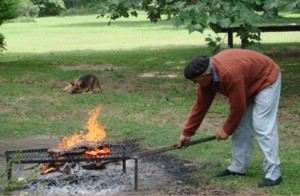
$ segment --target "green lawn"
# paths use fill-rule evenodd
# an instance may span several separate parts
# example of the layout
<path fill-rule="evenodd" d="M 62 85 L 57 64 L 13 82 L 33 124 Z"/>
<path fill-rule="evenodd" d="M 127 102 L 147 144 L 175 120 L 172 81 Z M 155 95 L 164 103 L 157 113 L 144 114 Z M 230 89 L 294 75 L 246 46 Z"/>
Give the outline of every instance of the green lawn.
<path fill-rule="evenodd" d="M 112 22 L 110 26 L 107 25 L 108 19 L 104 18 L 97 18 L 97 15 L 79 16 L 36 18 L 35 22 L 25 23 L 7 23 L 1 26 L 0 30 L 6 37 L 8 52 L 15 53 L 22 53 L 27 52 L 42 53 L 52 51 L 96 50 L 106 51 L 109 50 L 124 50 L 141 48 L 144 49 L 154 49 L 168 47 L 197 46 L 206 44 L 203 39 L 214 32 L 207 30 L 202 34 L 196 32 L 191 34 L 184 28 L 175 28 L 172 21 L 164 20 L 154 24 L 149 22 L 145 14 L 140 13 L 140 17 L 136 18 L 122 19 Z M 273 33 L 262 33 L 262 43 L 294 43 L 300 40 L 300 32 L 287 32 Z M 300 17 L 298 13 L 298 18 L 279 18 L 273 21 L 265 22 L 266 24 L 273 23 L 287 23 L 296 22 Z M 241 44 L 237 37 L 234 41 L 235 44 Z M 226 34 L 220 34 L 224 39 L 226 44 Z"/>
<path fill-rule="evenodd" d="M 60 137 L 71 134 L 83 128 L 88 118 L 88 111 L 101 103 L 103 107 L 98 121 L 106 126 L 107 135 L 110 140 L 142 138 L 142 145 L 154 148 L 176 144 L 193 102 L 196 86 L 183 78 L 182 71 L 187 61 L 198 54 L 211 55 L 203 40 L 205 36 L 211 32 L 207 30 L 204 35 L 196 33 L 189 35 L 186 29 L 175 29 L 170 21 L 164 21 L 152 25 L 143 15 L 138 18 L 125 19 L 112 22 L 111 26 L 106 25 L 106 19 L 96 19 L 96 16 L 59 17 L 38 18 L 32 23 L 15 22 L 2 24 L 0 31 L 6 36 L 7 49 L 0 58 L 0 140 L 6 140 L 34 135 L 54 135 Z M 300 171 L 299 149 L 300 105 L 299 85 L 300 81 L 300 41 L 299 32 L 289 32 L 285 33 L 263 33 L 264 52 L 268 53 L 281 66 L 283 79 L 281 101 L 279 111 L 280 154 L 284 183 L 278 187 L 262 189 L 257 189 L 257 183 L 263 178 L 262 165 L 262 156 L 257 145 L 254 152 L 248 175 L 244 178 L 235 178 L 217 179 L 212 176 L 224 169 L 230 162 L 230 140 L 222 142 L 211 142 L 192 147 L 182 151 L 170 152 L 194 161 L 200 166 L 194 176 L 199 182 L 206 181 L 208 185 L 199 184 L 199 188 L 213 189 L 219 187 L 240 193 L 283 195 L 295 195 L 300 194 L 298 186 Z M 61 91 L 67 83 L 80 75 L 92 73 L 98 76 L 102 84 L 102 93 L 93 95 L 70 95 Z M 218 95 L 206 119 L 195 138 L 213 135 L 221 126 L 228 112 L 227 99 Z M 113 70 L 106 70 L 107 66 Z"/>

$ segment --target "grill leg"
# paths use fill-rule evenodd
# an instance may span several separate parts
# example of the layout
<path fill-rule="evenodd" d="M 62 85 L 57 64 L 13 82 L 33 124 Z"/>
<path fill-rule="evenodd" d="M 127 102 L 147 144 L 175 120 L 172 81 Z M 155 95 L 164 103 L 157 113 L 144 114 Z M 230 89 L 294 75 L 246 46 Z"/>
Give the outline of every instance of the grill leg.
<path fill-rule="evenodd" d="M 126 173 L 126 160 L 124 158 L 122 161 L 123 172 Z"/>
<path fill-rule="evenodd" d="M 135 171 L 134 176 L 134 190 L 138 190 L 138 159 L 137 158 L 133 159 L 135 160 L 135 170 L 134 173 Z"/>

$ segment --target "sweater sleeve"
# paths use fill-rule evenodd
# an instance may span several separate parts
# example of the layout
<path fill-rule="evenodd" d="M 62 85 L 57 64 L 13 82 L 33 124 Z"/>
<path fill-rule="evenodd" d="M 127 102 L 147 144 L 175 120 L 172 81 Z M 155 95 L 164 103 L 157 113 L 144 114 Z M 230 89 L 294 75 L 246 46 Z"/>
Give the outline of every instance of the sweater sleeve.
<path fill-rule="evenodd" d="M 246 110 L 247 105 L 247 101 L 244 82 L 240 81 L 241 82 L 236 82 L 230 85 L 227 90 L 228 90 L 229 94 L 229 99 L 230 111 L 226 121 L 224 125 L 223 126 L 223 130 L 227 133 L 231 135 L 236 129 L 238 126 Z"/>
<path fill-rule="evenodd" d="M 187 120 L 183 130 L 183 135 L 188 136 L 188 137 L 193 136 L 201 124 L 208 110 L 212 103 L 216 93 L 207 88 L 202 87 L 199 85 L 197 92 L 197 96 L 195 101 L 194 102 L 192 109 Z"/>

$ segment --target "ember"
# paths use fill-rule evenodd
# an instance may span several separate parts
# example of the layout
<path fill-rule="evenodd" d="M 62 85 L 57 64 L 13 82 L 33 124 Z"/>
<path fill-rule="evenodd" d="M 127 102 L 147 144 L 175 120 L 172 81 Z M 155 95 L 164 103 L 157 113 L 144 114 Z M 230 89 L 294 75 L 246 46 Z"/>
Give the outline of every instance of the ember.
<path fill-rule="evenodd" d="M 100 150 L 100 149 L 86 151 L 85 154 L 85 155 L 93 157 L 98 156 L 109 155 L 110 153 L 110 149 L 108 147 L 104 147 L 104 148 Z"/>

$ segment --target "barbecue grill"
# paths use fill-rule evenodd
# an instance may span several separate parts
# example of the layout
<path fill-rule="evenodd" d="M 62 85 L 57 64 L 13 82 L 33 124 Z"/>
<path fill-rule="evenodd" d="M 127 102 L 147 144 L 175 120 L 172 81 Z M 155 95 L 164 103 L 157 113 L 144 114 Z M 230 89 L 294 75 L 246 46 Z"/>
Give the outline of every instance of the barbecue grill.
<path fill-rule="evenodd" d="M 44 163 L 67 162 L 85 162 L 102 161 L 115 162 L 122 161 L 123 172 L 126 173 L 126 160 L 130 159 L 134 159 L 135 161 L 134 189 L 136 190 L 138 189 L 137 180 L 138 171 L 137 161 L 137 157 L 132 154 L 136 150 L 133 148 L 127 148 L 123 145 L 119 144 L 120 145 L 107 145 L 110 150 L 110 155 L 104 155 L 100 157 L 93 157 L 87 156 L 83 153 L 78 153 L 67 154 L 62 156 L 60 155 L 56 155 L 48 153 L 48 148 L 38 149 L 18 150 L 10 151 L 6 151 L 5 153 L 7 164 L 7 175 L 8 181 L 12 175 L 12 171 L 13 163 L 17 164 L 38 163 Z"/>
<path fill-rule="evenodd" d="M 122 161 L 123 172 L 126 173 L 126 160 L 133 159 L 135 163 L 134 164 L 134 190 L 138 190 L 138 158 L 143 157 L 172 150 L 180 148 L 177 143 L 173 145 L 157 149 L 140 152 L 134 152 L 138 149 L 133 147 L 127 148 L 123 145 L 119 144 L 106 145 L 110 150 L 110 155 L 103 155 L 100 157 L 90 157 L 83 154 L 85 153 L 78 153 L 62 155 L 55 155 L 48 153 L 48 149 L 34 149 L 24 150 L 6 151 L 5 153 L 7 164 L 7 176 L 10 180 L 12 173 L 12 169 L 13 163 L 17 164 L 34 163 L 42 163 L 65 162 L 83 162 L 102 161 L 113 162 Z M 214 135 L 209 137 L 200 139 L 189 142 L 188 146 L 215 140 L 216 138 Z"/>

